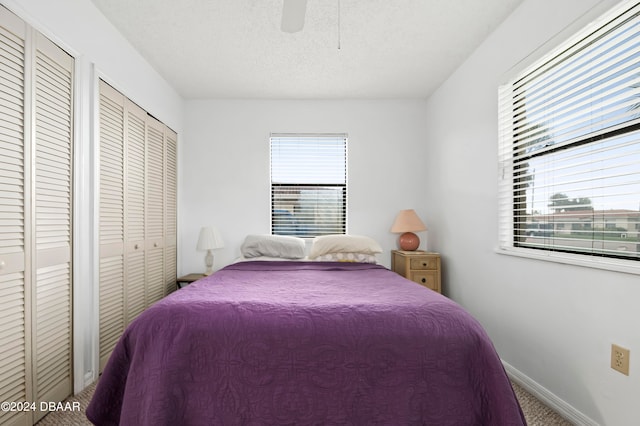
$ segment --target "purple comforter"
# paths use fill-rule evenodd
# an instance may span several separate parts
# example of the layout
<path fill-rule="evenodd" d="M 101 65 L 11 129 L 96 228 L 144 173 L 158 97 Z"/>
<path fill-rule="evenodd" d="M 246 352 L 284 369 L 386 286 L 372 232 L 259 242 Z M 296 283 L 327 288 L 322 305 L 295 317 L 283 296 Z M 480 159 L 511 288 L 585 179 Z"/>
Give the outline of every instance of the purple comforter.
<path fill-rule="evenodd" d="M 211 276 L 174 293 L 147 309 L 125 331 L 105 368 L 86 414 L 95 425 L 413 425 L 523 425 L 525 420 L 496 351 L 480 324 L 457 304 L 378 265 L 311 262 L 247 262 L 230 265 Z"/>

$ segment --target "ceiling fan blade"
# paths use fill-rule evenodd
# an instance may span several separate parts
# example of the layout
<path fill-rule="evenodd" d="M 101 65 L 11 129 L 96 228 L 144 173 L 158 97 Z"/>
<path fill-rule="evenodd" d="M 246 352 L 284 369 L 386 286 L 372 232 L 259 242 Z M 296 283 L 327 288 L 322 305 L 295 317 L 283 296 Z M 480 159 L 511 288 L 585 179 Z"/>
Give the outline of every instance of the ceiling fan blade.
<path fill-rule="evenodd" d="M 283 0 L 283 6 L 281 27 L 282 31 L 292 33 L 298 32 L 302 30 L 304 26 L 305 17 L 307 2 L 307 0 Z"/>

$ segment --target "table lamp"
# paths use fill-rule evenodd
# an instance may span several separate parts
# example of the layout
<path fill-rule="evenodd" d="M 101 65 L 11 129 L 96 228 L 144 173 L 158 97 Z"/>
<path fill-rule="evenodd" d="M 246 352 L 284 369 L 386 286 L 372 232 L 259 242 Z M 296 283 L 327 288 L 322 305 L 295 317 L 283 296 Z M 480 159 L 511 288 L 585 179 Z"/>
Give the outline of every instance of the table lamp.
<path fill-rule="evenodd" d="M 210 275 L 213 271 L 213 256 L 212 249 L 224 248 L 224 242 L 217 229 L 213 227 L 202 227 L 200 231 L 199 237 L 197 245 L 197 250 L 202 251 L 206 250 L 207 252 L 205 259 L 206 268 L 205 275 Z"/>
<path fill-rule="evenodd" d="M 401 210 L 398 214 L 391 228 L 391 233 L 399 233 L 403 234 L 399 238 L 399 245 L 401 250 L 410 251 L 414 251 L 420 246 L 420 239 L 414 232 L 424 231 L 428 229 L 413 209 L 409 209 L 405 210 Z"/>

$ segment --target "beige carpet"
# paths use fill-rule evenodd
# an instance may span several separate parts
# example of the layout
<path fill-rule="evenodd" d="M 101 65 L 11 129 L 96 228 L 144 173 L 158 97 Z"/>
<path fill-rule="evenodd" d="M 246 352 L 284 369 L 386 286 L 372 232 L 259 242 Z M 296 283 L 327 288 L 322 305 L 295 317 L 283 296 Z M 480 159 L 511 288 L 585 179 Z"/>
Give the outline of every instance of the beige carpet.
<path fill-rule="evenodd" d="M 563 418 L 517 384 L 512 382 L 513 388 L 517 396 L 527 422 L 528 426 L 571 426 L 572 423 Z"/>
<path fill-rule="evenodd" d="M 567 421 L 547 407 L 517 384 L 513 383 L 513 387 L 519 400 L 526 419 L 529 426 L 571 426 L 571 423 Z M 39 426 L 73 426 L 92 425 L 85 417 L 85 410 L 95 389 L 95 385 L 92 385 L 79 394 L 71 397 L 66 401 L 73 402 L 78 401 L 82 410 L 79 412 L 54 412 L 49 414 L 36 424 Z"/>

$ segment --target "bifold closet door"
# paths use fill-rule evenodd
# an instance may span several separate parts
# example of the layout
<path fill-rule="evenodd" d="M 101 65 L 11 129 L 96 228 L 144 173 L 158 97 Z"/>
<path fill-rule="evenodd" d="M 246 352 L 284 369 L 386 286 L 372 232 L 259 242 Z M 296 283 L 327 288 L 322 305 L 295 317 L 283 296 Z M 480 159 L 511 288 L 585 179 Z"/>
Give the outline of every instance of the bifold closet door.
<path fill-rule="evenodd" d="M 100 262 L 99 280 L 100 366 L 101 371 L 124 328 L 146 308 L 146 269 L 145 230 L 146 222 L 145 201 L 146 127 L 147 113 L 106 83 L 100 80 L 100 212 L 99 216 Z"/>
<path fill-rule="evenodd" d="M 27 28 L 24 22 L 0 5 L 0 101 L 0 312 L 0 401 L 30 401 L 32 395 L 31 366 L 29 362 L 31 334 L 29 298 L 30 279 L 27 274 L 25 253 L 29 248 L 26 233 L 29 227 L 28 216 L 29 205 L 25 205 L 25 179 L 28 173 L 26 169 L 25 150 L 29 148 L 25 142 L 25 64 Z M 0 411 L 0 425 L 31 424 L 30 413 L 16 411 Z"/>
<path fill-rule="evenodd" d="M 177 134 L 171 130 L 167 128 L 165 132 L 165 228 L 164 255 L 164 266 L 165 294 L 168 294 L 176 290 L 177 268 Z"/>
<path fill-rule="evenodd" d="M 32 317 L 34 333 L 33 360 L 33 370 L 35 374 L 35 395 L 37 402 L 61 401 L 72 393 L 72 194 L 72 140 L 73 58 L 39 33 L 35 37 L 35 121 L 32 154 L 32 163 L 35 169 L 32 173 L 32 207 L 34 237 L 33 258 L 31 275 L 35 278 L 33 301 L 35 305 L 35 311 Z M 47 413 L 39 412 L 35 420 Z"/>
<path fill-rule="evenodd" d="M 146 298 L 146 249 L 145 232 L 147 215 L 145 210 L 146 196 L 146 129 L 147 113 L 131 101 L 124 98 L 125 112 L 124 138 L 125 160 L 124 175 L 125 191 L 124 195 L 125 205 L 124 215 L 125 225 L 125 311 L 126 325 L 132 321 L 147 307 Z"/>
<path fill-rule="evenodd" d="M 160 122 L 152 117 L 148 116 L 147 121 L 147 128 L 146 151 L 147 156 L 146 171 L 146 226 L 145 230 L 146 240 L 146 302 L 148 306 L 163 298 L 165 294 L 164 269 L 164 216 L 165 212 L 164 205 L 164 189 L 165 181 L 164 174 L 165 168 L 164 153 L 164 134 L 165 126 Z"/>
<path fill-rule="evenodd" d="M 100 81 L 100 214 L 99 218 L 100 258 L 100 339 L 100 370 L 101 372 L 125 327 L 145 309 L 175 289 L 176 269 L 176 203 L 177 197 L 176 134 L 105 82 Z"/>
<path fill-rule="evenodd" d="M 99 230 L 99 337 L 100 372 L 104 367 L 114 346 L 124 330 L 125 318 L 124 223 L 124 125 L 125 109 L 123 96 L 110 86 L 100 80 L 100 117 L 99 121 L 100 135 L 99 151 L 100 165 Z"/>
<path fill-rule="evenodd" d="M 49 40 L 28 26 L 4 7 L 0 7 L 0 54 L 2 61 L 0 67 L 0 193 L 0 360 L 0 398 L 5 401 L 34 403 L 36 411 L 0 411 L 0 424 L 32 424 L 47 413 L 39 410 L 41 402 L 61 401 L 72 393 L 72 234 L 72 198 L 73 58 Z"/>

